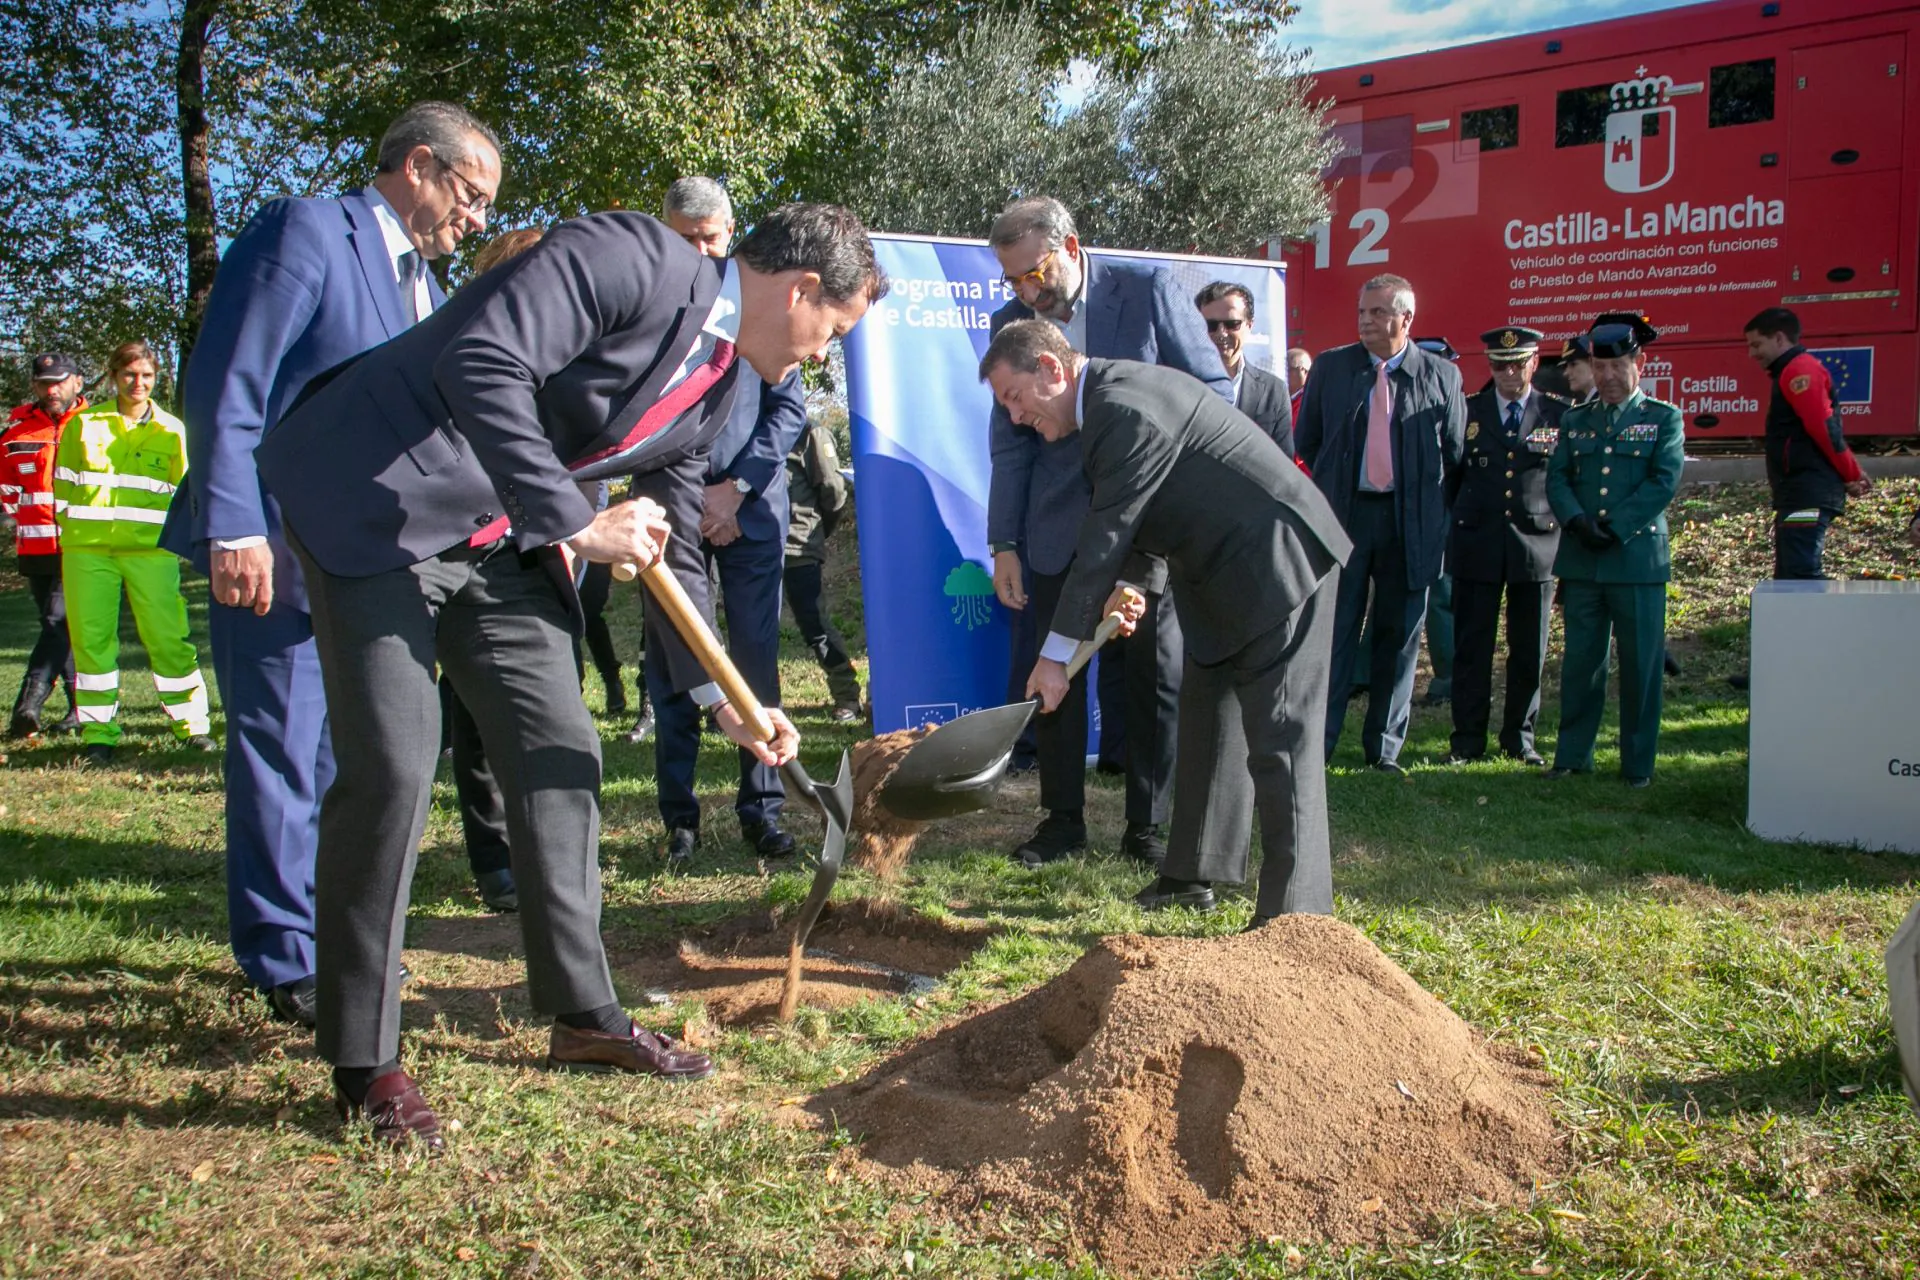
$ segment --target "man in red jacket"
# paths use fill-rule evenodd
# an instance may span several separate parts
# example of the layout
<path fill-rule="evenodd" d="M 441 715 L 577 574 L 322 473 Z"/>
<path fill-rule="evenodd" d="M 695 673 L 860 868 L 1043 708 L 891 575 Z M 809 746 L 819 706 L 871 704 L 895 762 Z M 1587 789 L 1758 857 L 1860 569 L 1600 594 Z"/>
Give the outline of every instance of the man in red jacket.
<path fill-rule="evenodd" d="M 52 489 L 54 451 L 67 420 L 88 406 L 81 392 L 83 381 L 76 363 L 64 354 L 44 353 L 32 359 L 34 399 L 12 411 L 6 431 L 0 435 L 0 510 L 14 519 L 18 569 L 29 585 L 39 615 L 40 634 L 32 650 L 9 725 L 9 737 L 22 738 L 41 731 L 41 713 L 56 678 L 63 679 L 68 701 L 67 717 L 52 727 L 59 732 L 75 728 L 74 672 L 61 583 L 60 551 Z"/>
<path fill-rule="evenodd" d="M 1775 306 L 1758 313 L 1744 328 L 1749 356 L 1768 371 L 1773 386 L 1765 424 L 1765 453 L 1775 521 L 1775 579 L 1824 579 L 1823 552 L 1826 529 L 1844 508 L 1847 498 L 1863 496 L 1873 485 L 1844 441 L 1839 407 L 1834 400 L 1832 379 L 1825 365 L 1800 344 L 1801 324 L 1793 311 Z"/>

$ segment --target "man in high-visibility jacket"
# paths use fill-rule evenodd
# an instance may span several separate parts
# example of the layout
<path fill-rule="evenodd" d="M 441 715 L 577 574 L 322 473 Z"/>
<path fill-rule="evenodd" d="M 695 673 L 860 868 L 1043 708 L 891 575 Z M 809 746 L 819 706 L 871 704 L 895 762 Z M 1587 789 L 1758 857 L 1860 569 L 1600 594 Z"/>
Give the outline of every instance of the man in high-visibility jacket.
<path fill-rule="evenodd" d="M 161 525 L 186 466 L 184 424 L 150 401 L 158 362 L 144 342 L 129 342 L 116 349 L 109 362 L 118 398 L 73 420 L 63 434 L 55 457 L 54 494 L 63 547 L 63 579 L 77 674 L 78 710 L 86 759 L 97 766 L 110 763 L 122 731 L 118 723 L 118 623 L 123 586 L 148 657 L 155 685 L 177 738 L 205 751 L 217 748 L 210 734 L 207 692 L 190 634 L 177 557 L 157 547 Z"/>
<path fill-rule="evenodd" d="M 87 407 L 78 366 L 64 353 L 37 354 L 32 361 L 34 399 L 14 409 L 0 438 L 0 512 L 14 519 L 17 566 L 32 592 L 40 627 L 9 722 L 8 736 L 21 739 L 42 731 L 42 710 L 57 678 L 64 683 L 69 705 L 66 719 L 50 727 L 57 732 L 75 727 L 74 671 L 61 586 L 59 544 L 52 489 L 53 455 L 63 427 L 70 418 Z"/>

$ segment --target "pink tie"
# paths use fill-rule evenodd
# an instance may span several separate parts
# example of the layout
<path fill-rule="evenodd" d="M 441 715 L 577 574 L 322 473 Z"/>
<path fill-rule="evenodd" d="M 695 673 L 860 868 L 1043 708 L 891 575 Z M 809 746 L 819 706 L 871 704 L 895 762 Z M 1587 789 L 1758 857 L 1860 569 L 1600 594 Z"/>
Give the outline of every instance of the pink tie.
<path fill-rule="evenodd" d="M 691 372 L 648 409 L 620 444 L 570 464 L 569 469 L 574 470 L 636 448 L 652 436 L 672 424 L 697 403 L 726 373 L 735 359 L 735 344 L 717 337 L 709 360 Z M 485 547 L 505 536 L 510 522 L 503 516 L 493 521 L 471 537 L 468 546 Z"/>
<path fill-rule="evenodd" d="M 1377 364 L 1377 377 L 1369 399 L 1366 444 L 1364 462 L 1366 479 L 1369 487 L 1378 491 L 1390 491 L 1393 481 L 1390 426 L 1393 407 L 1393 394 L 1386 362 Z"/>

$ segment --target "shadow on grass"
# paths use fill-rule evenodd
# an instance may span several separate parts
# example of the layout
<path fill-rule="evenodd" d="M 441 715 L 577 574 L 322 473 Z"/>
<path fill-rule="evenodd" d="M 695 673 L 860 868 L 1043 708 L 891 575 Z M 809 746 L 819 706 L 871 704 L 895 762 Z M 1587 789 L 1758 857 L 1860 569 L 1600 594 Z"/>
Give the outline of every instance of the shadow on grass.
<path fill-rule="evenodd" d="M 1688 1079 L 1650 1078 L 1641 1083 L 1641 1097 L 1651 1100 L 1667 1100 L 1716 1116 L 1753 1113 L 1763 1109 L 1801 1114 L 1868 1101 L 1881 1094 L 1903 1095 L 1900 1065 L 1891 1042 L 1881 1052 L 1865 1055 L 1828 1045 L 1741 1070 Z"/>
<path fill-rule="evenodd" d="M 216 1070 L 311 1046 L 310 1039 L 269 1022 L 265 1005 L 238 972 L 183 965 L 140 967 L 103 954 L 68 963 L 24 962 L 9 964 L 0 983 L 0 1012 L 7 1049 L 43 1064 L 73 1067 L 157 1054 L 170 1065 Z"/>

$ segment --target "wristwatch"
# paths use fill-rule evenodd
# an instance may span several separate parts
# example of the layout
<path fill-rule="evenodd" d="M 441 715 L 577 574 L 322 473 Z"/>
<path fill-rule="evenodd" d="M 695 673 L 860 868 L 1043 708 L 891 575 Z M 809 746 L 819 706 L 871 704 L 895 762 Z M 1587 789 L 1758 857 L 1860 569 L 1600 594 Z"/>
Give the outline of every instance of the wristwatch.
<path fill-rule="evenodd" d="M 1017 551 L 1020 545 L 1018 541 L 996 541 L 989 544 L 989 552 L 996 555 L 1005 552 Z"/>
<path fill-rule="evenodd" d="M 749 481 L 740 477 L 735 477 L 732 481 L 733 488 L 744 498 L 753 496 L 753 487 Z"/>

